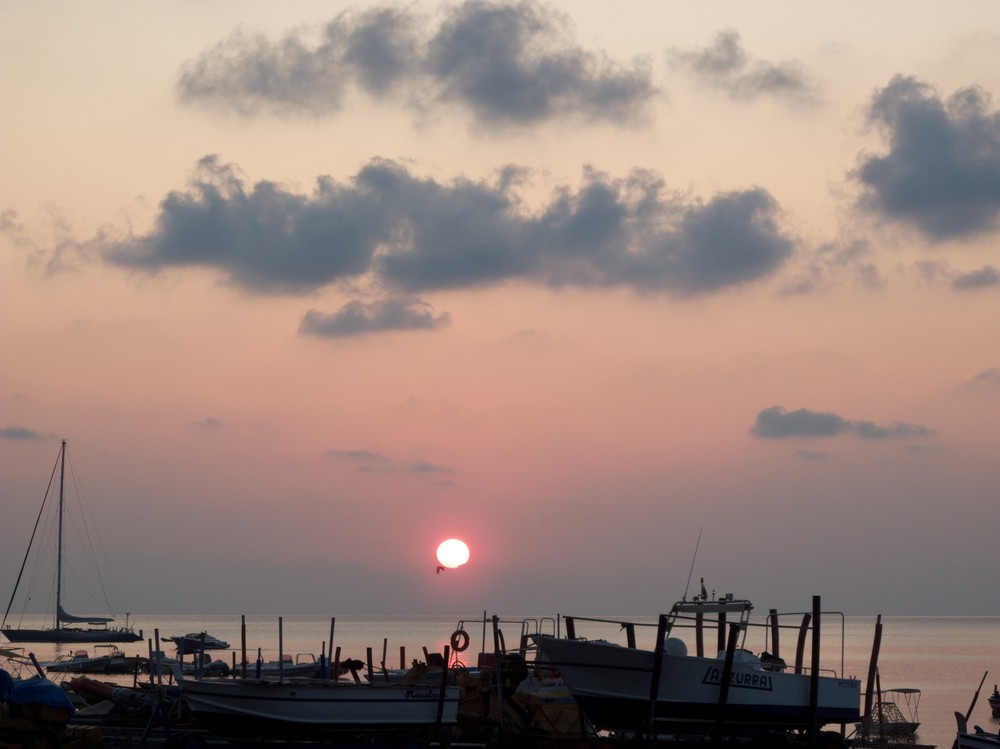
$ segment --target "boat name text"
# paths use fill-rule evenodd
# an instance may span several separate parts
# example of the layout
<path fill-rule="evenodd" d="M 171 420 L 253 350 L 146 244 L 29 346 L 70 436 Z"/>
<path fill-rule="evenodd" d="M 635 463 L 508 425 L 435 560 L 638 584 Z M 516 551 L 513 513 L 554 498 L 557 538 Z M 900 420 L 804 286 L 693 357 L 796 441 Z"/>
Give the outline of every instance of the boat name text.
<path fill-rule="evenodd" d="M 404 697 L 407 699 L 433 699 L 438 697 L 438 693 L 432 689 L 427 689 L 419 690 L 415 688 L 411 688 L 405 691 Z"/>
<path fill-rule="evenodd" d="M 758 672 L 736 672 L 731 674 L 729 684 L 733 687 L 769 691 L 773 691 L 772 676 Z M 722 684 L 722 669 L 711 665 L 706 671 L 702 684 Z"/>

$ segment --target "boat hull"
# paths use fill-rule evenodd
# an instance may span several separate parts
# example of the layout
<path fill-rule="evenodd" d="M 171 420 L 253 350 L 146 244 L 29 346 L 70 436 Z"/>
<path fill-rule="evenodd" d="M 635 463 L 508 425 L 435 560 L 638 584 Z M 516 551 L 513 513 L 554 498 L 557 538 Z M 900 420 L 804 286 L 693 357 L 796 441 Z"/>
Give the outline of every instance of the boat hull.
<path fill-rule="evenodd" d="M 953 749 L 1000 749 L 1000 735 L 994 734 L 963 732 L 959 731 L 957 735 L 955 744 Z"/>
<path fill-rule="evenodd" d="M 183 693 L 188 706 L 195 715 L 234 718 L 247 718 L 282 723 L 348 729 L 376 728 L 386 730 L 396 730 L 454 724 L 457 719 L 459 691 L 457 687 L 448 687 L 442 699 L 440 688 L 417 685 L 387 684 L 383 685 L 353 684 L 317 680 L 285 681 L 242 679 L 204 679 L 183 682 Z"/>
<path fill-rule="evenodd" d="M 544 637 L 541 646 L 541 655 L 557 669 L 584 713 L 599 730 L 639 731 L 648 729 L 651 715 L 657 732 L 699 731 L 723 718 L 728 731 L 753 733 L 757 729 L 805 728 L 810 722 L 810 676 L 762 669 L 756 659 L 735 658 L 725 707 L 720 705 L 723 659 L 664 653 L 658 694 L 653 706 L 650 699 L 654 654 L 649 651 L 621 647 L 607 643 Z M 850 723 L 860 720 L 860 681 L 853 679 L 819 677 L 816 725 Z"/>
<path fill-rule="evenodd" d="M 30 643 L 123 643 L 142 641 L 143 635 L 128 629 L 108 629 L 92 630 L 69 628 L 35 629 L 13 628 L 3 628 L 2 633 L 10 642 L 19 643 L 23 642 Z"/>

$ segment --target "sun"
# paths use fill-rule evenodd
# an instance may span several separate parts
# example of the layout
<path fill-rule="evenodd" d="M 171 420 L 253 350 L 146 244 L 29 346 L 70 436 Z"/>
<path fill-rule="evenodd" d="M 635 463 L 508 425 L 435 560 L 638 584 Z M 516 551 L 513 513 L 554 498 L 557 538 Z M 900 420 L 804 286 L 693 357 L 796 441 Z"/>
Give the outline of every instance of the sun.
<path fill-rule="evenodd" d="M 469 547 L 461 540 L 452 538 L 444 541 L 437 547 L 437 560 L 444 567 L 453 569 L 462 566 L 468 562 L 470 555 Z"/>

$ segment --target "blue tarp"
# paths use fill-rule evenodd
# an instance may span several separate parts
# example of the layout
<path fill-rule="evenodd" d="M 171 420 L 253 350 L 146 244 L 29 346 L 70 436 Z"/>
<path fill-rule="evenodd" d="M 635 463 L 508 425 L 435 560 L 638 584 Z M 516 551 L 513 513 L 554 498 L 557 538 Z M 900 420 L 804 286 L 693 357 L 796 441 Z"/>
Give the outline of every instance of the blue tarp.
<path fill-rule="evenodd" d="M 73 708 L 71 701 L 62 688 L 53 682 L 40 676 L 36 676 L 28 679 L 13 679 L 5 670 L 0 670 L 0 697 L 3 701 L 18 705 L 28 705 L 39 704 L 65 710 L 72 716 Z"/>

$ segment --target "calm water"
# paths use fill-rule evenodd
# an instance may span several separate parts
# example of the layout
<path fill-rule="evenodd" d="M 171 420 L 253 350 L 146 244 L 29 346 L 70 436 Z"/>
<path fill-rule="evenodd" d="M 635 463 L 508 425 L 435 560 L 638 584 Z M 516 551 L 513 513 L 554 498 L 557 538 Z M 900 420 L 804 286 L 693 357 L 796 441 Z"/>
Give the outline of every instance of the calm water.
<path fill-rule="evenodd" d="M 996 732 L 999 723 L 992 718 L 986 698 L 1000 678 L 1000 617 L 882 617 L 883 631 L 879 663 L 882 688 L 913 687 L 923 690 L 918 710 L 921 724 L 918 741 L 949 749 L 955 733 L 954 711 L 966 712 L 985 671 L 990 671 L 970 721 Z M 381 661 L 384 648 L 388 667 L 400 666 L 400 646 L 404 647 L 407 661 L 423 657 L 423 649 L 440 652 L 447 643 L 460 617 L 376 617 L 338 616 L 334 622 L 333 644 L 341 649 L 341 657 L 365 660 L 367 648 L 372 647 L 375 664 Z M 866 680 L 875 631 L 875 617 L 848 617 L 844 625 L 844 646 L 841 652 L 840 618 L 823 617 L 823 668 Z M 239 616 L 138 616 L 132 617 L 148 639 L 153 639 L 157 630 L 162 637 L 204 630 L 231 643 L 233 653 L 241 649 L 241 621 Z M 330 639 L 330 617 L 286 617 L 281 620 L 281 642 L 284 653 L 319 653 Z M 246 625 L 248 659 L 255 660 L 258 647 L 266 659 L 276 657 L 279 650 L 279 617 L 247 616 Z M 577 635 L 624 642 L 624 635 L 618 626 L 578 622 Z M 465 617 L 472 644 L 464 656 L 473 661 L 484 639 L 483 613 Z M 794 658 L 796 634 L 792 629 L 782 629 L 781 655 L 790 663 Z M 756 653 L 768 647 L 763 628 L 750 630 L 745 644 Z M 38 660 L 49 660 L 67 650 L 67 646 L 35 645 Z M 502 627 L 508 647 L 516 647 L 520 627 L 510 622 Z M 655 626 L 638 630 L 639 647 L 653 647 Z M 146 655 L 148 644 L 136 643 L 122 646 L 126 653 Z M 558 626 L 564 633 L 564 623 L 550 618 L 541 622 L 547 632 Z M 630 618 L 634 621 L 655 625 L 656 618 Z M 486 631 L 487 650 L 492 651 L 492 629 Z M 47 623 L 34 617 L 21 626 Z M 793 624 L 792 616 L 782 623 Z M 519 622 L 521 617 L 504 617 Z"/>

